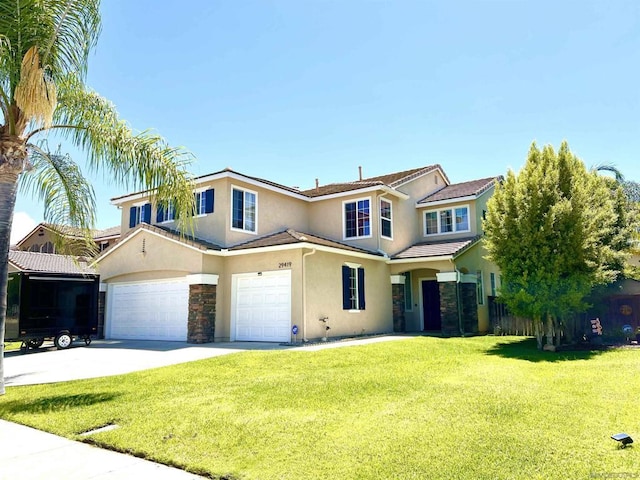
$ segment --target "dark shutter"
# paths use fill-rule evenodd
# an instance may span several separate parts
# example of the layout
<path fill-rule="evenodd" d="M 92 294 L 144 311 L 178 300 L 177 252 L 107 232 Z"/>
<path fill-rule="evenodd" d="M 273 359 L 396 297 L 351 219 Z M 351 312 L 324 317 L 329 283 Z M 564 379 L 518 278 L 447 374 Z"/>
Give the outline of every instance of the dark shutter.
<path fill-rule="evenodd" d="M 164 207 L 160 204 L 158 204 L 157 208 L 156 223 L 160 223 L 164 221 L 165 219 L 164 211 Z"/>
<path fill-rule="evenodd" d="M 135 227 L 136 223 L 136 216 L 137 206 L 136 208 L 135 206 L 130 208 L 130 212 L 129 227 L 131 228 Z"/>
<path fill-rule="evenodd" d="M 142 210 L 142 221 L 149 224 L 151 223 L 151 203 L 147 203 L 143 205 Z"/>
<path fill-rule="evenodd" d="M 357 268 L 358 284 L 358 301 L 360 310 L 365 310 L 365 289 L 364 272 L 364 268 Z"/>
<path fill-rule="evenodd" d="M 214 189 L 209 189 L 204 192 L 205 196 L 205 212 L 203 213 L 212 213 L 214 210 Z"/>
<path fill-rule="evenodd" d="M 350 271 L 351 269 L 347 266 L 342 266 L 342 281 L 343 303 L 343 309 L 347 310 L 351 309 L 350 288 Z"/>

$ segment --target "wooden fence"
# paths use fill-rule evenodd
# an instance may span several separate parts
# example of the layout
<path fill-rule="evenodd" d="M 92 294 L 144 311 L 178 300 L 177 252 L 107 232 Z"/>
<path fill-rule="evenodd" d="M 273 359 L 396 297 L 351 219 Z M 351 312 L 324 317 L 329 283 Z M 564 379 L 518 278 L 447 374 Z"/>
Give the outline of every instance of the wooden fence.
<path fill-rule="evenodd" d="M 534 335 L 532 320 L 511 315 L 505 305 L 497 301 L 497 297 L 489 296 L 488 299 L 489 315 L 492 329 L 495 335 L 513 335 L 530 336 Z"/>

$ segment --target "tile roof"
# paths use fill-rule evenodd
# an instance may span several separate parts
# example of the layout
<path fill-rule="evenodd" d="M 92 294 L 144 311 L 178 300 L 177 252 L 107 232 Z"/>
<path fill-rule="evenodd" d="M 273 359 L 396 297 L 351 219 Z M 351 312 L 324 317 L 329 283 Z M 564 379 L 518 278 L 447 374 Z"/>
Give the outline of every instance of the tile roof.
<path fill-rule="evenodd" d="M 287 230 L 269 235 L 247 242 L 229 248 L 230 251 L 235 251 L 255 248 L 294 244 L 299 243 L 307 243 L 361 253 L 364 253 L 382 256 L 381 253 L 363 249 L 315 235 L 299 232 L 288 228 Z"/>
<path fill-rule="evenodd" d="M 189 235 L 181 235 L 179 231 L 171 229 L 166 227 L 144 223 L 140 223 L 136 228 L 127 232 L 120 242 L 109 247 L 105 252 L 107 252 L 121 244 L 126 239 L 133 235 L 140 230 L 146 230 L 199 249 L 203 251 L 212 250 L 222 250 L 222 247 L 214 243 Z"/>
<path fill-rule="evenodd" d="M 93 235 L 94 240 L 98 240 L 104 238 L 118 236 L 121 234 L 121 225 L 116 226 L 101 230 L 94 230 Z"/>
<path fill-rule="evenodd" d="M 394 188 L 406 182 L 437 169 L 439 169 L 447 178 L 439 164 L 432 165 L 383 175 L 374 177 L 365 178 L 355 181 L 322 185 L 315 188 L 305 190 L 300 193 L 311 198 L 356 190 L 364 188 L 379 186 L 387 186 Z"/>
<path fill-rule="evenodd" d="M 398 259 L 423 258 L 443 256 L 453 256 L 458 255 L 475 244 L 480 240 L 481 236 L 477 236 L 445 241 L 424 242 L 415 244 L 393 256 L 392 259 Z"/>
<path fill-rule="evenodd" d="M 19 270 L 29 272 L 37 272 L 75 274 L 96 274 L 97 272 L 87 264 L 83 257 L 75 257 L 64 255 L 14 250 L 9 250 L 9 263 Z"/>
<path fill-rule="evenodd" d="M 466 182 L 448 185 L 437 191 L 418 201 L 418 204 L 428 203 L 438 201 L 447 200 L 477 195 L 485 191 L 499 181 L 503 177 L 500 176 L 496 177 L 490 177 Z"/>

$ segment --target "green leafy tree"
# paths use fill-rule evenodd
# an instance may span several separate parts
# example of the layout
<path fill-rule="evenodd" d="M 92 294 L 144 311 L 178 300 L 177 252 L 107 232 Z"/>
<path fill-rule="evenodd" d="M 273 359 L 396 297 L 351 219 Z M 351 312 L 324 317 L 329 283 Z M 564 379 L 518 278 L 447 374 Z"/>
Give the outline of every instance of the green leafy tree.
<path fill-rule="evenodd" d="M 44 200 L 46 221 L 78 227 L 86 231 L 93 227 L 95 217 L 92 191 L 77 165 L 67 156 L 50 154 L 38 143 L 44 132 L 55 131 L 85 153 L 88 169 L 102 173 L 120 187 L 155 191 L 158 203 L 166 204 L 170 198 L 175 202 L 177 215 L 185 227 L 193 210 L 192 180 L 186 169 L 193 156 L 183 149 L 168 146 L 163 139 L 151 131 L 135 132 L 120 118 L 112 104 L 87 87 L 85 83 L 89 52 L 95 47 L 101 29 L 100 0 L 0 0 L 0 332 L 0 394 L 4 394 L 3 352 L 5 323 L 9 238 L 18 184 L 23 181 L 26 188 Z"/>
<path fill-rule="evenodd" d="M 563 142 L 557 154 L 550 145 L 540 149 L 532 143 L 525 165 L 518 175 L 509 171 L 503 184 L 498 187 L 488 203 L 487 216 L 484 224 L 488 257 L 496 263 L 501 270 L 504 281 L 500 295 L 512 313 L 532 318 L 539 349 L 543 347 L 543 338 L 546 331 L 548 344 L 558 343 L 562 322 L 574 312 L 584 311 L 587 307 L 586 299 L 594 286 L 613 282 L 623 268 L 627 241 L 631 234 L 625 208 L 625 198 L 620 188 L 613 188 L 612 181 L 587 170 L 582 162 L 570 152 L 567 142 Z"/>

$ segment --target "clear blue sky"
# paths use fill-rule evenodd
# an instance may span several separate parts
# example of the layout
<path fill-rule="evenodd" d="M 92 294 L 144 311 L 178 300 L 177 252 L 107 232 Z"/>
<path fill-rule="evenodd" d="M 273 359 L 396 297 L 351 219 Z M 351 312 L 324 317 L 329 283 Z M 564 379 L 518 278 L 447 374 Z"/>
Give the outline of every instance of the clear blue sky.
<path fill-rule="evenodd" d="M 105 0 L 102 6 L 104 31 L 89 64 L 88 85 L 113 103 L 135 130 L 154 128 L 172 144 L 185 146 L 198 158 L 191 171 L 198 176 L 227 168 L 290 186 L 311 187 L 317 177 L 322 184 L 356 179 L 359 165 L 367 177 L 440 162 L 453 183 L 520 170 L 531 143 L 559 145 L 563 138 L 587 165 L 614 163 L 629 179 L 640 180 L 640 1 L 516 1 L 212 0 L 185 0 L 178 3 L 154 0 Z M 101 176 L 94 179 L 98 203 L 98 228 L 119 224 L 119 212 L 108 199 L 128 192 L 104 182 Z M 21 195 L 16 206 L 17 226 L 28 216 L 36 222 L 42 221 L 43 206 Z M 83 155 L 68 149 L 79 162 Z"/>

